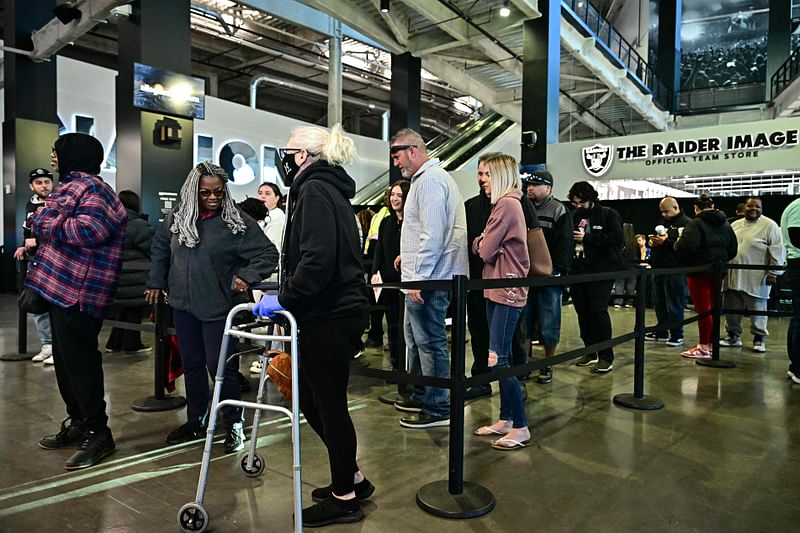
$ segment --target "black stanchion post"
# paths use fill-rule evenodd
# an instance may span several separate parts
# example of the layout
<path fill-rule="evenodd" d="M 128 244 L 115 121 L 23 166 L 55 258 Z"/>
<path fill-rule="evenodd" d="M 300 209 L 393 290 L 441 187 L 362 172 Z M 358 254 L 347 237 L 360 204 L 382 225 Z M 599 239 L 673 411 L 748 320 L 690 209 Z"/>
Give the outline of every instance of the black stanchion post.
<path fill-rule="evenodd" d="M 405 312 L 404 298 L 400 292 L 401 297 L 398 297 L 398 318 L 400 330 L 399 341 L 400 342 L 398 360 L 398 369 L 407 370 L 406 348 L 404 334 L 404 310 Z M 397 402 L 402 401 L 406 401 L 410 399 L 410 392 L 408 392 L 408 385 L 405 383 L 397 383 L 397 393 L 392 392 L 380 395 L 378 400 L 383 403 L 393 405 Z"/>
<path fill-rule="evenodd" d="M 720 360 L 720 347 L 719 343 L 720 337 L 722 298 L 722 283 L 724 264 L 720 263 L 715 266 L 715 273 L 713 289 L 713 303 L 712 314 L 713 320 L 711 344 L 712 344 L 712 358 L 704 360 L 700 359 L 695 360 L 696 365 L 718 368 L 736 368 L 735 362 Z"/>
<path fill-rule="evenodd" d="M 638 289 L 636 297 L 635 332 L 634 373 L 634 394 L 619 394 L 613 397 L 613 401 L 616 405 L 641 410 L 656 410 L 664 407 L 664 403 L 656 398 L 644 395 L 644 368 L 646 304 L 646 290 L 650 276 L 646 268 L 640 266 L 638 276 Z"/>
<path fill-rule="evenodd" d="M 481 517 L 490 512 L 495 507 L 495 499 L 490 491 L 477 483 L 465 482 L 463 478 L 464 443 L 464 412 L 466 337 L 466 276 L 454 276 L 452 294 L 454 299 L 452 323 L 451 348 L 451 368 L 449 458 L 449 479 L 430 483 L 421 487 L 417 493 L 417 503 L 425 511 L 440 517 L 458 519 Z"/>
<path fill-rule="evenodd" d="M 18 310 L 18 333 L 17 338 L 18 344 L 17 351 L 0 355 L 0 360 L 5 361 L 30 361 L 35 353 L 29 353 L 27 347 L 27 313 Z M 20 261 L 17 276 L 17 287 L 20 292 L 22 289 L 26 275 L 27 269 L 27 261 Z"/>
<path fill-rule="evenodd" d="M 167 382 L 167 374 L 168 356 L 166 344 L 167 331 L 167 315 L 168 311 L 163 301 L 160 297 L 158 303 L 154 306 L 155 320 L 154 373 L 154 395 L 135 400 L 132 404 L 132 409 L 136 411 L 149 412 L 156 412 L 182 408 L 186 402 L 185 398 L 179 395 L 166 396 L 164 392 Z"/>

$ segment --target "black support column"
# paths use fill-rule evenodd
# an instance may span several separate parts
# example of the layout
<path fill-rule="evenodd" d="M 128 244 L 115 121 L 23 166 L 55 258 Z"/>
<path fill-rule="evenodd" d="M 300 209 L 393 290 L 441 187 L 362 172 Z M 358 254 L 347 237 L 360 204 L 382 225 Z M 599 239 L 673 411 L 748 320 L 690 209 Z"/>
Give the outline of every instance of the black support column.
<path fill-rule="evenodd" d="M 408 53 L 398 55 L 392 54 L 392 67 L 389 132 L 390 137 L 402 128 L 410 128 L 420 133 L 421 115 L 421 105 L 420 101 L 421 89 L 421 60 Z M 400 172 L 392 165 L 390 157 L 390 170 L 389 179 L 390 183 L 401 178 Z"/>
<path fill-rule="evenodd" d="M 35 167 L 48 167 L 51 148 L 58 134 L 56 103 L 56 65 L 55 58 L 48 62 L 34 63 L 26 55 L 4 52 L 4 107 L 5 111 L 3 127 L 3 212 L 5 261 L 9 259 L 14 250 L 22 241 L 22 225 L 25 205 L 31 193 L 28 184 L 28 172 Z M 7 47 L 25 50 L 32 50 L 31 32 L 40 28 L 53 18 L 54 1 L 4 0 L 4 43 Z M 13 286 L 13 275 L 9 283 Z"/>
<path fill-rule="evenodd" d="M 791 52 L 791 2 L 784 0 L 769 0 L 769 16 L 765 96 L 768 101 L 778 95 L 772 93 L 772 77 L 778 69 L 788 58 Z"/>
<path fill-rule="evenodd" d="M 678 95 L 681 84 L 681 31 L 682 3 L 671 0 L 657 0 L 658 8 L 658 43 L 657 54 L 658 60 L 655 66 L 656 75 L 659 79 L 672 94 L 670 110 L 674 111 L 677 107 Z"/>
<path fill-rule="evenodd" d="M 131 189 L 141 194 L 143 211 L 154 221 L 158 219 L 160 207 L 158 192 L 178 192 L 193 164 L 193 120 L 173 117 L 180 124 L 183 138 L 180 145 L 156 146 L 152 140 L 156 121 L 164 118 L 164 114 L 147 112 L 133 107 L 133 69 L 136 62 L 187 75 L 191 74 L 190 0 L 137 0 L 132 3 L 133 11 L 129 18 L 119 23 L 119 65 L 116 90 L 117 164 L 117 190 Z"/>
<path fill-rule="evenodd" d="M 522 126 L 523 136 L 521 156 L 521 163 L 527 165 L 547 163 L 547 145 L 558 143 L 559 127 L 560 53 L 561 0 L 540 0 L 538 5 L 542 17 L 523 22 L 523 53 Z M 528 132 L 534 132 L 537 139 L 535 144 L 530 144 Z"/>

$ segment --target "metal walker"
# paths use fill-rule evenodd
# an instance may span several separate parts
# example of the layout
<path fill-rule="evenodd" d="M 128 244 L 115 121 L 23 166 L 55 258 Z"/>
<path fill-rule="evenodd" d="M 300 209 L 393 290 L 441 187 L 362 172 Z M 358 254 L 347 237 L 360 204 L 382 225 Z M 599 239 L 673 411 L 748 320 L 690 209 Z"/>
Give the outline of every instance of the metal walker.
<path fill-rule="evenodd" d="M 289 335 L 256 334 L 249 331 L 255 328 L 275 324 L 259 320 L 246 324 L 232 326 L 233 317 L 241 311 L 253 311 L 254 303 L 236 305 L 227 316 L 215 380 L 209 420 L 197 488 L 195 500 L 182 506 L 178 512 L 178 523 L 184 532 L 205 532 L 209 526 L 209 515 L 203 505 L 216 423 L 219 410 L 227 406 L 255 410 L 248 453 L 241 458 L 240 467 L 245 476 L 258 478 L 265 470 L 265 461 L 256 451 L 259 426 L 262 411 L 272 411 L 284 414 L 291 422 L 291 430 L 293 454 L 294 524 L 294 532 L 302 533 L 302 504 L 299 415 L 298 360 L 297 325 L 293 316 L 287 311 L 275 312 L 284 317 L 289 326 Z M 237 400 L 220 400 L 225 368 L 228 342 L 230 337 L 270 342 L 275 341 L 290 342 L 291 350 L 292 405 L 291 411 L 281 406 L 263 403 L 267 378 L 267 355 L 260 355 L 264 363 L 260 378 L 256 403 Z"/>

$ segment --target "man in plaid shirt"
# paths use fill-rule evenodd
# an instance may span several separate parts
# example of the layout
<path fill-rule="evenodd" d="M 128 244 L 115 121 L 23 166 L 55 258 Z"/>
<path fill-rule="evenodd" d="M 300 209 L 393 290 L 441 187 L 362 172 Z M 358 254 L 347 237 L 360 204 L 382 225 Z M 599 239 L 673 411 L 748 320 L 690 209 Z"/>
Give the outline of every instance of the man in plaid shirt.
<path fill-rule="evenodd" d="M 104 156 L 102 144 L 87 134 L 69 133 L 55 141 L 50 163 L 60 172 L 60 184 L 30 219 L 30 228 L 41 244 L 29 267 L 25 285 L 49 302 L 53 334 L 53 355 L 58 386 L 68 415 L 59 432 L 42 438 L 38 445 L 45 450 L 78 446 L 77 452 L 68 459 L 65 466 L 67 470 L 77 470 L 92 466 L 114 451 L 115 445 L 107 421 L 101 354 L 98 349 L 98 337 L 104 317 L 114 297 L 121 265 L 127 213 L 113 190 L 98 176 Z"/>

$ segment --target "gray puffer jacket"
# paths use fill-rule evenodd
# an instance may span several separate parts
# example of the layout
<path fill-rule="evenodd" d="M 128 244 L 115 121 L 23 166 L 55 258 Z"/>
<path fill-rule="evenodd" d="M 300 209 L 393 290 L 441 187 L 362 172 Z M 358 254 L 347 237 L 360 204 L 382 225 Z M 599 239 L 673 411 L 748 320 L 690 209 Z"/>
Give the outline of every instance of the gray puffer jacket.
<path fill-rule="evenodd" d="M 153 240 L 151 251 L 151 269 L 147 284 L 148 288 L 168 289 L 170 307 L 190 313 L 201 321 L 223 320 L 233 306 L 246 301 L 246 294 L 236 292 L 231 286 L 236 275 L 251 285 L 269 277 L 278 264 L 278 251 L 266 237 L 255 221 L 240 211 L 246 223 L 246 233 L 233 235 L 219 214 L 197 221 L 199 244 L 192 249 L 179 243 L 178 236 L 169 232 L 173 219 L 171 213 L 160 226 Z"/>

